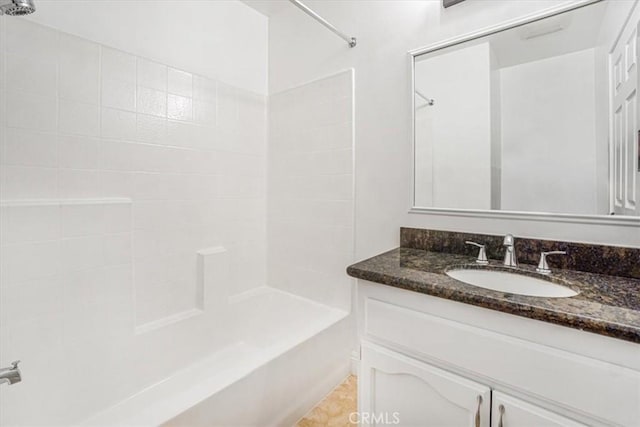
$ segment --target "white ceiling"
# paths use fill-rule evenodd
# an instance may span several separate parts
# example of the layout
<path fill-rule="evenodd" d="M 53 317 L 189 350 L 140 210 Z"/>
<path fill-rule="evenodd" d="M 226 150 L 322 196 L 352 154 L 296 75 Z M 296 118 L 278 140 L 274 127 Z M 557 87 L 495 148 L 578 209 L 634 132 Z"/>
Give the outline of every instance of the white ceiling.
<path fill-rule="evenodd" d="M 288 6 L 289 2 L 286 0 L 241 0 L 241 1 L 262 14 L 268 17 L 272 16 L 280 11 L 284 8 Z"/>

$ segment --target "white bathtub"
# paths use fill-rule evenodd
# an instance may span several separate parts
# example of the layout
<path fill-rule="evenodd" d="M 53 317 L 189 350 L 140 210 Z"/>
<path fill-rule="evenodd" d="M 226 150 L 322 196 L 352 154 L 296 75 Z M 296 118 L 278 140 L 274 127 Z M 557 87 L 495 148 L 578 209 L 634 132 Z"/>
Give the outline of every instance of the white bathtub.
<path fill-rule="evenodd" d="M 350 372 L 353 318 L 346 312 L 319 304 L 310 300 L 267 287 L 263 287 L 232 299 L 230 303 L 230 324 L 238 327 L 236 342 L 109 409 L 85 421 L 82 425 L 105 426 L 291 426 Z"/>

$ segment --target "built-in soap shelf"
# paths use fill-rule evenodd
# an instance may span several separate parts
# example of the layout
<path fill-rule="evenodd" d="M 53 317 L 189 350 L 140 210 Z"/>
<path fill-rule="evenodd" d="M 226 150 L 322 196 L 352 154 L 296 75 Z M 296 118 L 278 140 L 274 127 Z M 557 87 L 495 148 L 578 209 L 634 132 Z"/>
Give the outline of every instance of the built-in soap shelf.
<path fill-rule="evenodd" d="M 19 207 L 42 206 L 55 206 L 78 205 L 87 205 L 100 204 L 104 205 L 113 204 L 131 204 L 132 200 L 129 198 L 79 198 L 77 199 L 34 199 L 12 200 L 4 200 L 0 201 L 0 207 Z"/>

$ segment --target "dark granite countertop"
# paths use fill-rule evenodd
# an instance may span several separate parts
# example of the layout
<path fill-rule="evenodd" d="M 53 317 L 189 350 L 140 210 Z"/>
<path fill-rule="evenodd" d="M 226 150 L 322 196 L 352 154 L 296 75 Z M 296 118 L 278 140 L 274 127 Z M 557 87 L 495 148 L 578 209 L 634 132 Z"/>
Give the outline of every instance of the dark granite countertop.
<path fill-rule="evenodd" d="M 444 272 L 454 267 L 479 268 L 513 271 L 502 266 L 502 262 L 491 260 L 489 266 L 478 266 L 470 256 L 440 252 L 431 252 L 418 249 L 398 248 L 347 267 L 347 273 L 353 277 L 499 311 L 633 342 L 640 343 L 640 279 L 603 275 L 579 271 L 557 269 L 550 277 L 542 276 L 535 272 L 535 266 L 522 264 L 517 270 L 523 274 L 543 278 L 569 287 L 579 292 L 576 296 L 564 298 L 533 297 L 495 291 L 466 284 L 449 277 Z"/>

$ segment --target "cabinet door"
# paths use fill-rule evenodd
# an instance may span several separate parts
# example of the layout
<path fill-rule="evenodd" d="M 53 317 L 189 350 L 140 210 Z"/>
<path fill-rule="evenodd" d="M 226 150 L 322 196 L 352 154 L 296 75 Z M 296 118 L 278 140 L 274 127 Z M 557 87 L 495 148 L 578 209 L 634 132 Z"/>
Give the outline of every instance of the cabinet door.
<path fill-rule="evenodd" d="M 489 387 L 469 380 L 424 363 L 372 344 L 363 344 L 361 367 L 359 379 L 359 404 L 358 413 L 361 426 L 392 425 L 411 427 L 490 427 L 489 419 L 491 392 Z"/>
<path fill-rule="evenodd" d="M 586 425 L 565 417 L 546 410 L 508 395 L 494 391 L 492 397 L 492 427 L 586 427 Z"/>

